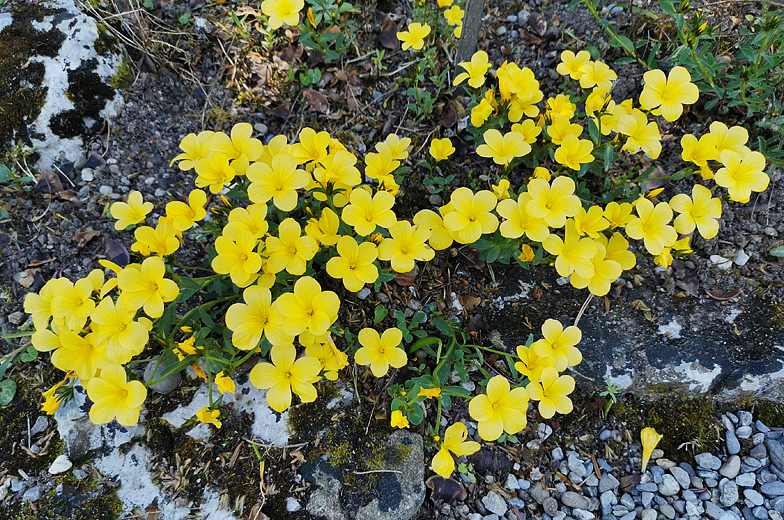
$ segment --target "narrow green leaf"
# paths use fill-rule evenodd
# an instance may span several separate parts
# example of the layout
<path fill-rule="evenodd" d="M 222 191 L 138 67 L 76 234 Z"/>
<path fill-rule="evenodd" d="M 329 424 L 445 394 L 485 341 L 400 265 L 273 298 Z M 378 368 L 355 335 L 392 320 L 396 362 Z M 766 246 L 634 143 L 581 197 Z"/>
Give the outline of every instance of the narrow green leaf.
<path fill-rule="evenodd" d="M 0 407 L 6 406 L 11 403 L 16 393 L 17 385 L 15 381 L 11 380 L 5 380 L 0 383 Z"/>

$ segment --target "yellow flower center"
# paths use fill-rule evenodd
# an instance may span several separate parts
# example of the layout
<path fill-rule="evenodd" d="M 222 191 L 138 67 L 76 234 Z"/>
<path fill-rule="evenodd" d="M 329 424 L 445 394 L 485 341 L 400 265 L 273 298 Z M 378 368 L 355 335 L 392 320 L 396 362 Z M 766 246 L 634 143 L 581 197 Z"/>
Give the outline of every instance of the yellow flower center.
<path fill-rule="evenodd" d="M 128 395 L 128 390 L 125 388 L 121 389 L 120 390 L 118 393 L 122 398 L 126 398 Z"/>
<path fill-rule="evenodd" d="M 499 406 L 499 404 L 497 403 L 493 403 L 492 406 L 492 408 L 497 410 Z"/>
<path fill-rule="evenodd" d="M 289 248 L 289 253 L 292 255 L 296 255 L 297 253 L 297 248 L 293 246 Z"/>

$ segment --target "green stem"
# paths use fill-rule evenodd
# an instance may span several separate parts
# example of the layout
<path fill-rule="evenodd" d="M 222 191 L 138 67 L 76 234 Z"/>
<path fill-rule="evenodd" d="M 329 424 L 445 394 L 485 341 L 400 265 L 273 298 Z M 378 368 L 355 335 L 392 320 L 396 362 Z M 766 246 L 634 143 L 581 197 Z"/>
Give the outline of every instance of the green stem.
<path fill-rule="evenodd" d="M 208 309 L 217 304 L 236 299 L 240 298 L 240 295 L 232 295 L 208 302 L 207 302 L 199 306 L 195 307 L 186 313 L 177 323 L 174 330 L 174 333 L 181 328 L 182 324 L 184 323 L 200 310 L 203 309 Z"/>
<path fill-rule="evenodd" d="M 477 345 L 465 345 L 465 346 L 470 348 L 471 347 L 475 348 L 489 352 L 505 356 L 506 357 L 512 358 L 516 357 L 515 355 L 505 352 L 497 350 L 490 348 L 484 347 Z"/>
<path fill-rule="evenodd" d="M 24 331 L 26 332 L 21 332 L 9 334 L 7 334 L 0 336 L 2 339 L 6 340 L 19 338 L 28 337 L 32 336 L 35 332 L 36 331 Z"/>
<path fill-rule="evenodd" d="M 437 419 L 436 417 L 435 434 L 437 436 L 439 436 L 440 430 L 440 422 L 442 410 L 442 400 L 440 397 L 438 400 Z"/>

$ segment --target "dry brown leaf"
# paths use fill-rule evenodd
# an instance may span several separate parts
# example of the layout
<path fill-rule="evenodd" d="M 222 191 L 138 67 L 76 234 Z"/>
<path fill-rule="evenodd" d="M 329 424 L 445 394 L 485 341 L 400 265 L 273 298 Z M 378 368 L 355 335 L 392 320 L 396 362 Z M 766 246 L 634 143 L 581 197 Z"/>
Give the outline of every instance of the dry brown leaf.
<path fill-rule="evenodd" d="M 96 230 L 89 230 L 78 233 L 73 237 L 74 241 L 76 241 L 78 247 L 81 248 L 94 238 L 100 236 L 101 232 Z"/>
<path fill-rule="evenodd" d="M 57 195 L 64 190 L 62 182 L 57 174 L 52 171 L 44 171 L 38 176 L 36 185 L 34 189 L 40 192 L 47 193 L 53 196 Z"/>
<path fill-rule="evenodd" d="M 729 291 L 726 291 L 718 289 L 712 290 L 710 291 L 706 290 L 706 294 L 710 297 L 717 300 L 724 301 L 732 299 L 738 297 L 742 292 L 742 288 L 737 287 Z"/>
<path fill-rule="evenodd" d="M 35 279 L 35 275 L 38 270 L 36 269 L 28 269 L 21 272 L 16 273 L 13 278 L 21 285 L 26 288 L 31 287 L 34 283 Z"/>
<path fill-rule="evenodd" d="M 397 273 L 395 281 L 400 286 L 406 287 L 414 285 L 418 271 L 417 267 L 412 270 L 406 273 Z"/>
<path fill-rule="evenodd" d="M 481 298 L 474 296 L 467 296 L 464 301 L 464 305 L 466 312 L 471 313 L 474 311 L 475 307 L 481 303 Z"/>
<path fill-rule="evenodd" d="M 443 500 L 449 502 L 456 500 L 461 501 L 465 500 L 467 496 L 467 492 L 461 483 L 451 478 L 445 478 L 438 475 L 434 475 L 427 479 L 425 483 L 428 488 L 432 490 L 431 498 L 434 500 Z"/>
<path fill-rule="evenodd" d="M 291 102 L 288 98 L 281 104 L 274 108 L 269 111 L 269 115 L 277 117 L 284 120 L 289 118 L 291 113 Z"/>
<path fill-rule="evenodd" d="M 543 37 L 547 29 L 547 22 L 542 14 L 535 12 L 530 15 L 528 22 L 529 26 L 533 29 L 536 34 Z"/>
<path fill-rule="evenodd" d="M 396 23 L 390 20 L 385 20 L 382 24 L 380 33 L 378 37 L 378 40 L 381 46 L 392 51 L 396 51 L 400 49 L 400 42 L 397 36 L 398 29 Z"/>
<path fill-rule="evenodd" d="M 307 100 L 311 110 L 325 114 L 329 113 L 330 106 L 328 98 L 323 94 L 317 91 L 310 89 L 303 92 L 303 96 Z"/>
<path fill-rule="evenodd" d="M 450 108 L 439 121 L 440 125 L 448 128 L 454 126 L 457 122 L 457 113 L 454 108 Z"/>

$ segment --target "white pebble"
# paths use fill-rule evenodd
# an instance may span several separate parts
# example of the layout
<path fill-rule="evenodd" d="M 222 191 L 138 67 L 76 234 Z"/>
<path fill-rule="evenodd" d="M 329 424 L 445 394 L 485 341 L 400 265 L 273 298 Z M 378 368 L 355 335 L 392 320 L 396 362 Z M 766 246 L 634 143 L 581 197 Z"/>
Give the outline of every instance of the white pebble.
<path fill-rule="evenodd" d="M 63 454 L 55 459 L 50 467 L 48 471 L 51 475 L 56 475 L 68 471 L 73 465 L 67 455 Z"/>

